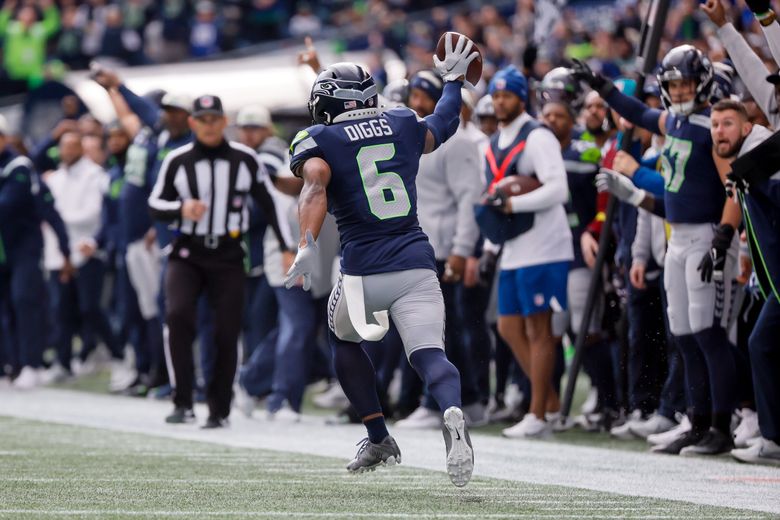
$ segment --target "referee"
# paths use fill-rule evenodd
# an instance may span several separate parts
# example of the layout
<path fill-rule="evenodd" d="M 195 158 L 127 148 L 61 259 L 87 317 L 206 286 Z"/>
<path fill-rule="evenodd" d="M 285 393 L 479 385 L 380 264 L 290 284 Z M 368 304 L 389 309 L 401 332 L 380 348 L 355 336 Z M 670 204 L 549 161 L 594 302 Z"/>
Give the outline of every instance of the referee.
<path fill-rule="evenodd" d="M 149 207 L 153 218 L 173 223 L 178 231 L 170 256 L 165 281 L 167 336 L 166 353 L 174 395 L 174 412 L 165 420 L 170 423 L 193 422 L 193 361 L 192 346 L 196 336 L 196 308 L 199 295 L 205 291 L 214 316 L 215 363 L 211 380 L 205 383 L 209 416 L 203 428 L 218 428 L 224 426 L 230 411 L 233 382 L 237 366 L 237 344 L 242 322 L 245 286 L 244 253 L 240 239 L 250 223 L 247 196 L 251 195 L 264 212 L 284 251 L 291 242 L 287 220 L 277 217 L 275 206 L 267 188 L 268 179 L 265 170 L 258 164 L 254 151 L 240 144 L 226 140 L 224 133 L 227 123 L 220 98 L 205 94 L 195 100 L 189 123 L 196 140 L 171 152 L 164 161 L 149 199 Z"/>

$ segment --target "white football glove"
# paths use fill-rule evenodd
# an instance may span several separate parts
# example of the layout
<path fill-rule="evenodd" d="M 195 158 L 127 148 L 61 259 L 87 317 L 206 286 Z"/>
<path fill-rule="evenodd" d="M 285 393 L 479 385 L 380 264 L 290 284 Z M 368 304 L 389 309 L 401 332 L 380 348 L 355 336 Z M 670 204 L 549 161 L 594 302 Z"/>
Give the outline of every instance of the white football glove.
<path fill-rule="evenodd" d="M 289 289 L 295 285 L 297 279 L 303 275 L 303 289 L 307 291 L 310 289 L 311 285 L 312 274 L 318 266 L 318 256 L 319 252 L 318 247 L 310 230 L 306 230 L 306 246 L 298 249 L 296 257 L 286 276 L 284 283 L 285 287 Z"/>
<path fill-rule="evenodd" d="M 596 187 L 600 193 L 608 192 L 620 200 L 636 207 L 643 201 L 646 195 L 646 191 L 636 187 L 630 179 L 617 171 L 605 168 L 601 168 L 599 173 L 596 177 Z"/>
<path fill-rule="evenodd" d="M 464 82 L 473 87 L 465 78 L 468 67 L 471 62 L 478 57 L 479 53 L 476 51 L 470 53 L 473 46 L 473 42 L 462 35 L 458 40 L 453 50 L 452 43 L 452 34 L 448 32 L 445 36 L 445 57 L 442 61 L 434 54 L 433 59 L 435 68 L 445 81 L 454 81 L 458 80 L 462 77 Z"/>

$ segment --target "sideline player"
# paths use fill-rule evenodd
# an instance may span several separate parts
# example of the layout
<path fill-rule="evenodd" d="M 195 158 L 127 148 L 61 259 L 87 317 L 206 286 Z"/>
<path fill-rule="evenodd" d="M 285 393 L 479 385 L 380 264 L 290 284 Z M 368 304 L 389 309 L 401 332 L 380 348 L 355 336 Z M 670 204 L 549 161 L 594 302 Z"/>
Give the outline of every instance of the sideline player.
<path fill-rule="evenodd" d="M 465 486 L 473 470 L 473 453 L 461 407 L 460 375 L 443 351 L 444 303 L 436 272 L 434 253 L 417 220 L 417 198 L 415 182 L 421 154 L 430 153 L 454 134 L 459 124 L 462 78 L 477 52 L 470 52 L 473 44 L 461 36 L 454 48 L 448 35 L 445 60 L 433 59 L 446 85 L 433 113 L 420 121 L 410 109 L 398 108 L 380 113 L 375 80 L 362 68 L 352 63 L 336 63 L 320 73 L 312 89 L 309 106 L 315 125 L 299 133 L 291 145 L 291 170 L 305 181 L 299 204 L 301 239 L 298 253 L 285 283 L 289 287 L 302 275 L 307 290 L 317 261 L 318 248 L 316 240 L 328 209 L 336 218 L 342 245 L 341 275 L 328 304 L 329 337 L 334 353 L 334 365 L 341 386 L 369 432 L 347 470 L 359 472 L 400 462 L 401 452 L 388 432 L 377 394 L 375 370 L 360 342 L 381 339 L 389 327 L 388 315 L 392 317 L 402 339 L 410 364 L 416 369 L 444 414 L 444 437 L 447 450 L 446 468 L 455 486 Z"/>
<path fill-rule="evenodd" d="M 633 98 L 621 94 L 609 80 L 592 72 L 586 64 L 578 61 L 573 68 L 577 76 L 599 92 L 611 107 L 632 123 L 646 129 L 666 136 L 662 157 L 662 168 L 665 180 L 665 202 L 666 216 L 672 231 L 665 262 L 664 281 L 668 296 L 667 310 L 671 331 L 682 353 L 692 413 L 692 430 L 665 446 L 657 446 L 654 451 L 673 454 L 717 454 L 727 452 L 733 447 L 730 432 L 731 414 L 735 407 L 736 370 L 725 328 L 729 316 L 736 263 L 737 244 L 734 235 L 741 218 L 738 204 L 726 199 L 723 186 L 729 165 L 713 153 L 708 101 L 714 74 L 712 64 L 699 50 L 689 44 L 673 48 L 664 58 L 658 76 L 665 110 L 653 109 Z"/>

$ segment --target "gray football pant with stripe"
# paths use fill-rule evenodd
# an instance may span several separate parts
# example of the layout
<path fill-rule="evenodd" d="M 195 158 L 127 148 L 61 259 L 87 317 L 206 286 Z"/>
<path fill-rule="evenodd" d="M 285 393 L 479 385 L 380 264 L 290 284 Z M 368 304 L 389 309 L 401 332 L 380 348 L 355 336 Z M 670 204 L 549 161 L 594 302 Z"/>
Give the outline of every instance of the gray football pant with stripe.
<path fill-rule="evenodd" d="M 673 224 L 664 266 L 664 282 L 667 293 L 668 303 L 667 311 L 671 333 L 676 336 L 694 334 L 718 324 L 726 328 L 730 318 L 734 293 L 737 285 L 735 281 L 738 249 L 738 240 L 736 236 L 729 250 L 725 266 L 723 282 L 708 282 L 701 281 L 701 273 L 697 269 L 705 253 L 709 252 L 716 225 L 710 224 Z"/>
<path fill-rule="evenodd" d="M 435 271 L 426 269 L 413 269 L 365 276 L 362 279 L 367 323 L 374 323 L 373 313 L 387 310 L 401 337 L 408 358 L 416 350 L 433 347 L 443 349 L 444 323 L 445 318 L 443 297 L 437 276 Z M 361 343 L 362 339 L 353 326 L 347 308 L 346 297 L 340 275 L 338 282 L 332 291 L 328 305 L 328 317 L 329 327 L 340 340 Z"/>

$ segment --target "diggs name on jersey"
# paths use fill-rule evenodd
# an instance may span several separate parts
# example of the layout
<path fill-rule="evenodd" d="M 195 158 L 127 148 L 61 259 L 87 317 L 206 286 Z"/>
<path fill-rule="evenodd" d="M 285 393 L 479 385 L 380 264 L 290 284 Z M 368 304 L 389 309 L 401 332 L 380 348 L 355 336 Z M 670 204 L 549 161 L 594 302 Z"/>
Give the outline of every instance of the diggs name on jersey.
<path fill-rule="evenodd" d="M 373 119 L 342 127 L 351 142 L 352 142 L 362 139 L 366 139 L 374 137 L 390 136 L 393 135 L 393 130 L 385 119 Z"/>

